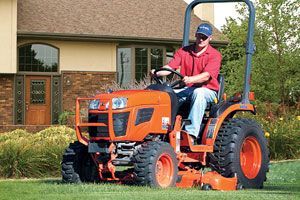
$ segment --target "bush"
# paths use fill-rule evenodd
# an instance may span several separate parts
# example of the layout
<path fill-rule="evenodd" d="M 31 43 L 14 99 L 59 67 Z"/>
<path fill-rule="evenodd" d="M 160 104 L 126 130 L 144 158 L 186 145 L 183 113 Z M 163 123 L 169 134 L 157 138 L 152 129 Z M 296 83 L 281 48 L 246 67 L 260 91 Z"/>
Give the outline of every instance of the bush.
<path fill-rule="evenodd" d="M 75 132 L 71 129 L 64 126 L 58 127 L 51 127 L 39 132 L 35 134 L 27 132 L 23 130 L 17 130 L 0 135 L 0 177 L 9 178 L 34 177 L 60 176 L 60 164 L 64 150 L 68 145 L 68 144 L 76 139 Z"/>
<path fill-rule="evenodd" d="M 70 111 L 66 111 L 62 112 L 59 116 L 59 118 L 58 121 L 59 125 L 67 125 L 69 126 L 74 124 L 73 119 L 74 119 L 75 113 Z"/>
<path fill-rule="evenodd" d="M 300 158 L 300 120 L 299 111 L 297 108 L 289 107 L 283 108 L 282 105 L 271 103 L 273 104 L 257 102 L 257 115 L 253 115 L 248 113 L 241 113 L 237 115 L 250 118 L 254 118 L 258 123 L 262 125 L 263 130 L 270 136 L 268 138 L 269 140 L 270 156 L 272 160 L 293 159 Z"/>
<path fill-rule="evenodd" d="M 300 122 L 297 118 L 296 116 L 284 116 L 286 117 L 281 117 L 275 121 L 273 122 L 266 122 L 263 124 L 265 128 L 266 131 L 270 133 L 270 141 L 269 146 L 270 144 L 271 159 L 277 159 L 275 160 L 285 159 L 289 159 L 300 158 Z"/>

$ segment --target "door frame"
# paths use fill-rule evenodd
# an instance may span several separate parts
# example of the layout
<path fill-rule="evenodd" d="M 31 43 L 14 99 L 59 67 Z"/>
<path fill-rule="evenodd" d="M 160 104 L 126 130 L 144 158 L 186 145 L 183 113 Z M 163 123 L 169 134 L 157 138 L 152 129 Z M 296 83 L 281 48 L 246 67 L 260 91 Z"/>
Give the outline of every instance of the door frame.
<path fill-rule="evenodd" d="M 56 73 L 47 74 L 43 73 L 19 73 L 15 75 L 14 82 L 14 102 L 13 115 L 14 113 L 13 120 L 13 124 L 18 125 L 26 125 L 26 115 L 25 100 L 26 82 L 26 78 L 27 76 L 46 77 L 50 77 L 50 125 L 58 124 L 59 115 L 61 114 L 62 108 L 62 81 L 62 77 L 60 74 Z"/>

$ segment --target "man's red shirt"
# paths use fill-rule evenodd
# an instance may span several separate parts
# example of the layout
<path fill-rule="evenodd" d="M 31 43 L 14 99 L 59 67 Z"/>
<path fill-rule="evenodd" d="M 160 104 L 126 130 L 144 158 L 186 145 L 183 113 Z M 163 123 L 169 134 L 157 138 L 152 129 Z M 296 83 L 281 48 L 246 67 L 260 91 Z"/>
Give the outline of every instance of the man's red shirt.
<path fill-rule="evenodd" d="M 219 74 L 221 63 L 222 58 L 221 53 L 214 48 L 210 44 L 204 53 L 198 56 L 195 51 L 195 45 L 196 44 L 180 48 L 175 54 L 173 59 L 168 64 L 171 68 L 176 69 L 180 68 L 180 73 L 184 76 L 190 76 L 197 75 L 204 72 L 208 72 L 210 75 L 210 79 L 204 83 L 198 84 L 193 84 L 187 86 L 192 87 L 205 87 L 217 91 L 219 90 L 219 84 L 217 78 Z"/>

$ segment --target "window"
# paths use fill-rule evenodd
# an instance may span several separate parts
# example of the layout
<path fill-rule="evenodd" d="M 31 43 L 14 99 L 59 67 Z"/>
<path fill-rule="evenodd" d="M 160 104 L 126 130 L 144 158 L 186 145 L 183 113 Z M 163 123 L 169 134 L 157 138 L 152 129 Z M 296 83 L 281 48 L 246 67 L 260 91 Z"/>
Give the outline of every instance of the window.
<path fill-rule="evenodd" d="M 118 83 L 123 86 L 130 84 L 133 80 L 139 81 L 146 77 L 151 69 L 157 69 L 161 67 L 167 63 L 171 60 L 174 54 L 174 47 L 119 47 L 117 53 L 117 61 Z"/>
<path fill-rule="evenodd" d="M 136 48 L 135 51 L 135 79 L 138 81 L 142 80 L 146 75 L 148 71 L 148 49 L 146 48 Z"/>
<path fill-rule="evenodd" d="M 164 65 L 163 62 L 163 49 L 156 48 L 152 48 L 154 49 L 151 49 L 151 69 L 157 69 L 163 66 Z"/>
<path fill-rule="evenodd" d="M 163 48 L 135 48 L 135 79 L 138 81 L 142 80 L 148 73 L 151 69 L 157 69 L 163 66 L 164 65 L 163 58 Z"/>
<path fill-rule="evenodd" d="M 57 72 L 58 70 L 58 49 L 53 47 L 49 45 L 41 44 L 29 44 L 19 48 L 19 71 L 24 72 Z"/>
<path fill-rule="evenodd" d="M 170 47 L 166 49 L 166 63 L 169 63 L 173 58 L 175 50 L 174 48 L 170 48 Z"/>
<path fill-rule="evenodd" d="M 118 76 L 118 83 L 121 85 L 126 85 L 130 83 L 132 78 L 131 59 L 131 48 L 118 48 L 118 53 L 117 51 L 118 57 L 117 62 L 118 62 L 117 66 Z"/>

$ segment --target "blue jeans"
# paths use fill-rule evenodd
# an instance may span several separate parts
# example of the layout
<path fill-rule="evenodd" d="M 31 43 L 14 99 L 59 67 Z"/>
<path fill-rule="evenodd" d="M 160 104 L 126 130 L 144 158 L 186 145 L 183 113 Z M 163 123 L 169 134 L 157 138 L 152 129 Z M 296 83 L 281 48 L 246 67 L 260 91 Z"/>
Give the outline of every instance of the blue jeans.
<path fill-rule="evenodd" d="M 202 87 L 198 88 L 194 87 L 184 87 L 186 88 L 175 90 L 174 90 L 178 98 L 179 102 L 180 103 L 187 100 L 187 98 L 191 98 L 191 107 L 188 119 L 191 120 L 191 124 L 185 126 L 185 130 L 191 135 L 198 137 L 202 120 L 204 115 L 205 110 L 208 102 L 213 102 L 217 95 L 216 91 L 206 88 Z"/>

